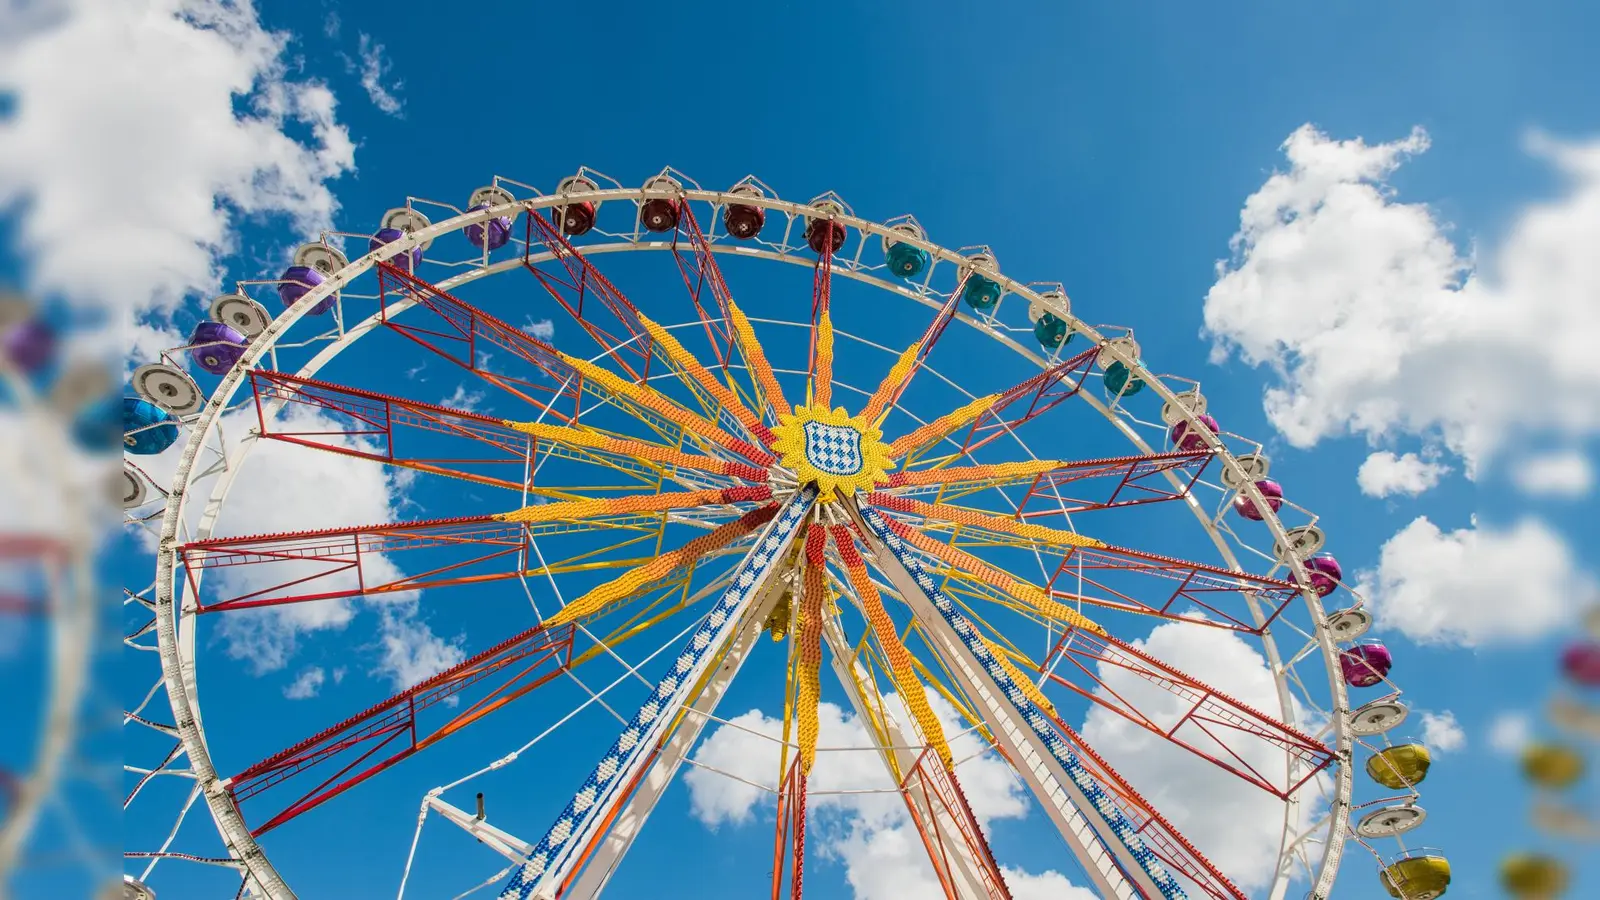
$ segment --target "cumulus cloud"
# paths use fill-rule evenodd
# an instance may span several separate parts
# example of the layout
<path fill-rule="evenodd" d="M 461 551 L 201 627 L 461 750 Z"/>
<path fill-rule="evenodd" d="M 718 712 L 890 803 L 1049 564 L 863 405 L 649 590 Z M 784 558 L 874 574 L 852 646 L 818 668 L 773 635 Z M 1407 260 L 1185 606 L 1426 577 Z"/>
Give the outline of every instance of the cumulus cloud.
<path fill-rule="evenodd" d="M 313 666 L 302 670 L 295 680 L 285 687 L 283 693 L 286 698 L 294 700 L 315 698 L 319 693 L 327 677 L 325 670 L 317 666 Z"/>
<path fill-rule="evenodd" d="M 402 601 L 382 609 L 379 641 L 381 657 L 373 672 L 388 679 L 396 690 L 404 690 L 464 660 L 466 655 L 460 637 L 447 640 L 435 634 L 430 625 L 421 619 L 415 602 Z"/>
<path fill-rule="evenodd" d="M 553 338 L 555 330 L 554 322 L 550 319 L 535 320 L 529 315 L 521 330 L 536 339 L 548 341 Z"/>
<path fill-rule="evenodd" d="M 1308 125 L 1292 133 L 1283 146 L 1288 168 L 1271 176 L 1244 204 L 1230 259 L 1218 265 L 1218 279 L 1205 298 L 1204 321 L 1217 363 L 1233 357 L 1275 373 L 1264 402 L 1271 424 L 1295 446 L 1308 447 L 1327 437 L 1354 432 L 1375 441 L 1401 433 L 1423 436 L 1461 457 L 1469 475 L 1524 433 L 1588 436 L 1600 429 L 1600 320 L 1600 253 L 1600 140 L 1581 145 L 1532 136 L 1527 148 L 1566 180 L 1559 198 L 1524 206 L 1499 244 L 1468 255 L 1459 250 L 1433 211 L 1422 204 L 1401 202 L 1387 179 L 1404 161 L 1428 149 L 1428 136 L 1420 130 L 1388 143 L 1333 139 Z"/>
<path fill-rule="evenodd" d="M 236 220 L 245 216 L 283 216 L 302 235 L 327 227 L 338 205 L 327 183 L 354 168 L 354 144 L 335 116 L 336 98 L 320 81 L 293 78 L 284 58 L 290 38 L 263 28 L 251 0 L 62 0 L 36 15 L 3 12 L 6 46 L 0 47 L 0 92 L 14 96 L 14 114 L 0 121 L 0 206 L 17 214 L 16 239 L 35 291 L 112 310 L 114 325 L 129 325 L 133 312 L 172 310 L 193 293 L 214 291 L 221 279 L 221 259 L 234 249 Z"/>
<path fill-rule="evenodd" d="M 485 392 L 468 389 L 464 384 L 458 383 L 451 395 L 438 401 L 438 405 L 466 412 L 475 412 L 479 410 L 486 398 Z"/>
<path fill-rule="evenodd" d="M 358 34 L 358 61 L 346 59 L 347 70 L 359 74 L 361 86 L 374 106 L 387 115 L 399 117 L 403 110 L 403 102 L 392 92 L 399 91 L 403 86 L 403 82 L 395 81 L 389 86 L 384 83 L 392 68 L 392 63 L 386 58 L 384 45 L 376 42 L 365 32 Z"/>
<path fill-rule="evenodd" d="M 936 900 L 944 895 L 926 858 L 926 852 L 880 760 L 865 726 L 852 714 L 831 703 L 819 704 L 819 747 L 850 747 L 862 750 L 820 752 L 809 783 L 808 807 L 813 814 L 829 817 L 830 827 L 813 831 L 812 846 L 842 864 L 855 900 Z M 695 761 L 760 785 L 776 786 L 782 721 L 753 709 L 712 730 L 692 756 Z M 977 736 L 962 734 L 952 740 L 951 750 L 961 763 L 956 770 L 974 815 L 983 826 L 995 818 L 1023 818 L 1030 807 L 1024 787 L 1003 761 L 990 752 L 967 759 L 982 746 Z M 771 804 L 772 793 L 698 766 L 685 771 L 692 815 L 710 828 L 749 823 L 757 811 Z M 1074 889 L 1064 876 L 1051 870 L 1037 875 L 1006 869 L 1006 878 L 1018 900 L 1046 896 L 1075 898 Z M 961 732 L 955 710 L 931 690 L 928 696 L 948 735 Z M 909 719 L 896 694 L 885 697 L 887 711 L 910 733 Z M 830 794 L 826 791 L 883 791 L 879 793 Z"/>
<path fill-rule="evenodd" d="M 1450 471 L 1448 466 L 1421 458 L 1417 453 L 1408 453 L 1398 456 L 1388 450 L 1370 454 L 1358 470 L 1357 482 L 1365 495 L 1381 498 L 1397 494 L 1415 496 L 1435 486 L 1443 475 Z"/>
<path fill-rule="evenodd" d="M 1261 888 L 1270 882 L 1276 864 L 1283 823 L 1283 804 L 1275 796 L 1218 770 L 1211 762 L 1175 745 L 1099 705 L 1090 708 L 1081 731 L 1085 741 L 1113 764 L 1121 775 L 1208 858 L 1244 888 Z M 1160 625 L 1135 646 L 1269 716 L 1280 708 L 1275 681 L 1261 653 L 1232 632 L 1178 623 Z M 1112 691 L 1163 727 L 1171 727 L 1193 704 L 1122 668 L 1102 664 L 1098 674 L 1104 685 L 1095 689 L 1103 695 Z M 1263 741 L 1228 740 L 1226 745 L 1210 742 L 1194 730 L 1185 730 L 1182 737 L 1225 759 L 1232 753 L 1261 772 L 1281 771 L 1283 756 Z"/>
<path fill-rule="evenodd" d="M 1529 517 L 1505 529 L 1476 524 L 1445 533 L 1426 517 L 1418 517 L 1383 544 L 1377 570 L 1363 573 L 1358 591 L 1370 600 L 1378 623 L 1419 642 L 1471 647 L 1526 642 L 1548 634 L 1570 619 L 1593 587 L 1593 578 L 1581 569 L 1569 546 L 1545 524 Z"/>
<path fill-rule="evenodd" d="M 1517 755 L 1531 742 L 1533 729 L 1531 716 L 1527 712 L 1517 711 L 1507 711 L 1499 714 L 1492 720 L 1488 734 L 1488 742 L 1492 749 L 1503 755 Z"/>
<path fill-rule="evenodd" d="M 411 473 L 392 471 L 370 462 L 273 440 L 258 440 L 245 459 L 215 530 L 218 537 L 330 528 L 397 521 Z M 307 636 L 346 630 L 362 609 L 356 601 L 340 598 L 218 613 L 209 622 L 228 655 L 245 663 L 256 675 L 287 668 Z M 378 661 L 374 670 L 398 687 L 406 687 L 463 658 L 459 642 L 436 637 L 421 615 L 414 594 L 400 593 L 372 603 L 378 613 Z M 271 565 L 223 567 L 210 572 L 202 590 L 211 596 L 240 596 L 329 570 L 317 563 L 276 563 Z M 278 431 L 321 434 L 320 439 L 349 449 L 374 450 L 368 438 L 343 434 L 344 423 L 324 413 L 301 405 L 289 405 L 279 417 Z M 255 425 L 256 410 L 248 408 L 222 416 L 220 427 L 230 453 L 236 450 Z M 141 465 L 159 485 L 171 482 L 180 448 L 176 445 L 161 455 L 141 458 Z M 368 581 L 397 579 L 402 572 L 390 558 L 375 554 L 362 560 Z M 318 589 L 333 590 L 355 587 L 355 573 L 341 573 L 317 579 Z M 191 535 L 204 504 L 196 502 L 187 505 Z"/>
<path fill-rule="evenodd" d="M 1588 494 L 1594 486 L 1595 477 L 1592 465 L 1581 452 L 1569 450 L 1531 457 L 1516 463 L 1512 473 L 1513 483 L 1524 493 L 1534 496 L 1578 497 Z"/>
<path fill-rule="evenodd" d="M 1421 714 L 1423 743 L 1431 750 L 1437 753 L 1453 752 L 1462 749 L 1466 744 L 1466 734 L 1450 710 L 1439 712 L 1423 711 Z"/>

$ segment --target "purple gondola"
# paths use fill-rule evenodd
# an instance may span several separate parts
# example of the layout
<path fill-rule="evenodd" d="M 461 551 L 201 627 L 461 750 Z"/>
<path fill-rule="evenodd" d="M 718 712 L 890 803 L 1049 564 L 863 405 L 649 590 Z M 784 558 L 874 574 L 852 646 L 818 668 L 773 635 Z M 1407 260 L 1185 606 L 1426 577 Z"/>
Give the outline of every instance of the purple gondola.
<path fill-rule="evenodd" d="M 191 335 L 187 355 L 196 366 L 213 375 L 224 375 L 235 365 L 242 356 L 249 341 L 236 329 L 219 322 L 206 321 L 198 324 Z"/>
<path fill-rule="evenodd" d="M 1373 641 L 1357 644 L 1343 651 L 1340 656 L 1341 672 L 1346 683 L 1353 687 L 1369 687 L 1381 683 L 1393 667 L 1392 653 L 1381 642 Z"/>
<path fill-rule="evenodd" d="M 1280 484 L 1269 479 L 1264 479 L 1256 482 L 1256 486 L 1262 495 L 1268 508 L 1275 513 L 1282 507 L 1283 490 Z M 1254 521 L 1262 521 L 1265 514 L 1245 495 L 1241 492 L 1235 499 L 1233 504 L 1235 512 L 1244 518 Z"/>

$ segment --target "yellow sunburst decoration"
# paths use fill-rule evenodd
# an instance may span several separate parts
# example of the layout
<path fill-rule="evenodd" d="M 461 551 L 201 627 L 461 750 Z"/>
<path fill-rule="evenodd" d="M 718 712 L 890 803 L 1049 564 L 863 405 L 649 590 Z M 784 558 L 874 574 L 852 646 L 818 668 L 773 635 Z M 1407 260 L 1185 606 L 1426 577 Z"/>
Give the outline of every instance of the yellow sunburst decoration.
<path fill-rule="evenodd" d="M 886 471 L 892 464 L 880 430 L 862 417 L 852 416 L 842 408 L 830 411 L 826 407 L 796 406 L 792 415 L 784 415 L 773 432 L 776 438 L 773 449 L 781 455 L 781 464 L 795 472 L 801 484 L 815 482 L 820 492 L 820 499 L 828 500 L 868 490 L 887 479 Z"/>

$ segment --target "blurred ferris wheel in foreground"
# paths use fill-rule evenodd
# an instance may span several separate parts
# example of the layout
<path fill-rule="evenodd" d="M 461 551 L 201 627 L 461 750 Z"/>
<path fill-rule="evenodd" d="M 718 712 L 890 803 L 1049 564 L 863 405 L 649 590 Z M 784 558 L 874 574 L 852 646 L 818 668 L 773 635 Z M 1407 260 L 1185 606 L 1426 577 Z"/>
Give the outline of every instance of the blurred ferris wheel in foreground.
<path fill-rule="evenodd" d="M 459 875 L 461 896 L 592 898 L 613 878 L 657 803 L 690 756 L 737 674 L 774 667 L 784 722 L 767 791 L 776 798 L 772 896 L 802 894 L 812 770 L 827 753 L 864 752 L 879 760 L 946 897 L 1010 897 L 1005 875 L 962 789 L 963 746 L 1003 758 L 1052 824 L 1092 889 L 1107 897 L 1245 897 L 1235 878 L 1206 857 L 1209 834 L 1185 834 L 1070 723 L 1094 710 L 1206 764 L 1202 775 L 1271 799 L 1276 861 L 1264 895 L 1328 897 L 1348 844 L 1370 851 L 1391 896 L 1431 900 L 1449 885 L 1449 863 L 1409 839 L 1426 817 L 1416 790 L 1432 761 L 1424 745 L 1390 736 L 1408 715 L 1359 599 L 1333 603 L 1342 575 L 1312 514 L 1289 501 L 1258 444 L 1223 430 L 1196 382 L 1150 369 L 1131 330 L 1081 321 L 1061 286 L 1010 279 L 989 247 L 943 249 L 909 216 L 873 223 L 833 195 L 788 202 L 753 177 L 712 192 L 669 168 L 633 189 L 584 169 L 548 193 L 499 177 L 461 207 L 414 198 L 383 215 L 372 233 L 327 234 L 297 250 L 291 267 L 217 298 L 187 344 L 136 370 L 126 406 L 125 518 L 155 537 L 154 580 L 131 595 L 130 653 L 161 665 L 138 685 L 126 721 L 167 748 L 161 760 L 129 761 L 129 840 L 164 839 L 126 849 L 128 897 L 156 896 L 175 868 L 200 864 L 231 874 L 242 897 L 295 897 L 295 828 L 333 855 L 340 806 L 461 744 L 493 752 L 481 769 L 439 775 L 392 870 L 360 846 L 363 883 L 423 897 L 417 866 L 429 859 Z M 320 603 L 461 602 L 509 590 L 526 597 L 526 627 L 478 637 L 464 660 L 363 710 L 334 710 L 303 739 L 224 770 L 247 736 L 202 724 L 199 671 L 211 621 Z M 242 534 L 227 523 L 245 458 L 266 440 L 448 486 L 457 508 L 428 519 Z M 1267 708 L 1249 705 L 1134 642 L 1155 626 L 1234 635 L 1260 653 L 1274 685 Z M 406 369 L 439 360 L 480 381 L 514 417 L 408 397 Z M 538 306 L 583 335 L 557 345 L 496 312 L 487 276 L 518 272 Z M 869 735 L 862 747 L 818 746 L 822 691 L 837 691 Z M 568 790 L 501 804 L 517 777 L 582 758 Z M 722 263 L 764 273 L 762 317 L 740 305 Z M 658 261 L 645 302 L 618 288 L 628 257 Z M 809 297 L 782 298 L 772 261 L 810 269 Z M 429 819 L 471 839 L 472 852 L 429 855 Z M 187 785 L 175 807 L 147 790 L 158 775 Z M 486 747 L 513 704 L 519 741 Z M 341 371 L 340 356 L 363 340 L 387 342 Z M 179 453 L 172 477 L 152 477 L 149 459 Z M 758 663 L 763 632 L 783 647 Z M 1116 452 L 1069 453 L 1113 441 Z M 370 249 L 351 262 L 346 239 Z M 583 714 L 589 733 L 562 726 Z"/>

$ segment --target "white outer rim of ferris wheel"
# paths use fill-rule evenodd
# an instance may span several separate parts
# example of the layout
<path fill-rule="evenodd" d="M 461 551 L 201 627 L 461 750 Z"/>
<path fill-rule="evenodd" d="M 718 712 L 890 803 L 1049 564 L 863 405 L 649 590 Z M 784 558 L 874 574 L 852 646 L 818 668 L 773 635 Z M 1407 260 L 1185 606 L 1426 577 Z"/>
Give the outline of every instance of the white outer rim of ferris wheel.
<path fill-rule="evenodd" d="M 67 493 L 62 499 L 68 508 L 62 544 L 67 550 L 67 564 L 50 569 L 50 642 L 49 690 L 29 771 L 20 776 L 14 809 L 9 810 L 0 831 L 0 900 L 9 897 L 10 877 L 22 856 L 46 801 L 53 795 L 72 750 L 87 689 L 96 629 L 92 556 L 97 541 L 83 530 L 88 520 L 77 492 Z M 44 452 L 45 465 L 55 468 L 53 484 L 66 484 L 61 463 L 72 457 L 66 446 L 66 429 L 35 429 L 35 438 L 54 443 L 55 452 Z M 43 407 L 30 384 L 8 368 L 0 376 L 24 412 L 35 412 Z"/>
<path fill-rule="evenodd" d="M 177 530 L 199 450 L 248 372 L 285 331 L 322 300 L 374 266 L 425 242 L 495 217 L 529 214 L 571 203 L 568 195 L 549 195 L 458 215 L 403 237 L 350 262 L 279 315 L 250 345 L 217 387 L 192 423 L 163 512 L 157 552 L 156 631 L 163 676 L 178 732 L 208 808 L 229 853 L 240 861 L 254 887 L 277 900 L 291 900 L 295 896 L 267 859 L 235 806 L 228 801 L 205 743 L 194 678 L 193 629 L 187 629 L 180 646 L 174 613 L 174 552 Z M 1323 853 L 1311 891 L 1313 897 L 1325 897 L 1335 877 L 1345 841 L 1353 783 L 1349 769 L 1348 695 L 1338 669 L 1338 650 L 1325 625 L 1325 612 L 1297 555 L 1286 560 L 1311 615 L 1329 684 L 1336 767 Z M 1003 290 L 1050 311 L 1130 370 L 1163 401 L 1181 410 L 1190 425 L 1201 424 L 1169 388 L 1139 361 L 1063 307 L 999 271 L 987 271 Z M 838 213 L 832 218 L 862 235 L 916 245 L 929 253 L 931 260 L 962 268 L 969 260 L 955 251 L 856 216 Z M 783 212 L 792 221 L 815 215 L 815 208 L 799 202 L 695 189 L 682 191 L 683 200 L 708 204 L 719 210 L 734 203 Z M 1223 465 L 1245 483 L 1241 492 L 1268 513 L 1263 520 L 1276 544 L 1287 544 L 1284 528 L 1227 447 L 1207 429 L 1198 429 Z M 382 316 L 399 314 L 414 303 L 403 299 L 349 329 L 299 370 L 312 374 L 377 325 Z M 1260 635 L 1285 718 L 1296 720 L 1284 668 L 1269 630 Z M 1270 898 L 1277 900 L 1286 892 L 1289 880 L 1284 861 L 1299 804 L 1298 793 L 1285 801 L 1285 826 Z M 708 237 L 705 246 L 711 251 L 810 266 L 815 260 L 795 254 L 714 242 Z M 1183 497 L 1232 570 L 1244 573 L 1227 542 L 1191 494 Z M 637 226 L 632 240 L 578 248 L 587 256 L 610 252 L 671 249 L 673 241 L 641 241 Z M 1132 426 L 1085 390 L 1078 394 L 1146 454 L 1154 452 Z M 896 293 L 928 306 L 937 305 L 910 289 L 863 272 L 835 268 L 834 273 Z M 449 289 L 523 264 L 521 255 L 440 281 L 437 288 Z M 1039 365 L 1047 364 L 1039 355 L 981 321 L 958 312 L 957 317 Z M 639 187 L 585 191 L 584 201 L 624 200 L 641 203 L 647 193 Z M 213 523 L 238 466 L 228 464 L 204 513 Z M 1262 617 L 1253 597 L 1246 596 L 1252 615 L 1259 625 Z M 190 585 L 183 588 L 186 612 L 192 599 Z M 529 261 L 547 261 L 552 253 L 526 256 Z M 242 451 L 255 443 L 247 438 L 236 449 Z"/>

